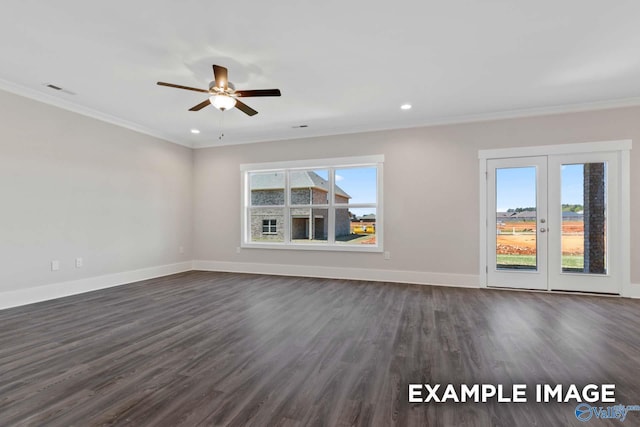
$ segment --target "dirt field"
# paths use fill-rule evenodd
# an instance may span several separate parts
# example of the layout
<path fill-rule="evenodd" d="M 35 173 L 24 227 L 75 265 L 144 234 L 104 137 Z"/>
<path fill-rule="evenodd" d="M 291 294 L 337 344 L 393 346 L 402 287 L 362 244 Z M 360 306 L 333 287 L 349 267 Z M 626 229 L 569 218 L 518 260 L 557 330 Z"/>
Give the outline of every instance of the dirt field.
<path fill-rule="evenodd" d="M 365 244 L 376 244 L 376 236 L 374 235 L 372 235 L 361 241 L 358 243 Z"/>
<path fill-rule="evenodd" d="M 501 234 L 497 235 L 497 253 L 504 255 L 534 255 L 536 247 L 535 222 L 519 222 L 515 223 L 507 223 L 497 227 L 502 232 L 510 233 L 515 229 L 516 233 L 523 233 L 521 234 Z M 567 221 L 563 223 L 562 252 L 563 255 L 584 255 L 584 236 L 583 238 L 584 227 L 582 221 Z"/>

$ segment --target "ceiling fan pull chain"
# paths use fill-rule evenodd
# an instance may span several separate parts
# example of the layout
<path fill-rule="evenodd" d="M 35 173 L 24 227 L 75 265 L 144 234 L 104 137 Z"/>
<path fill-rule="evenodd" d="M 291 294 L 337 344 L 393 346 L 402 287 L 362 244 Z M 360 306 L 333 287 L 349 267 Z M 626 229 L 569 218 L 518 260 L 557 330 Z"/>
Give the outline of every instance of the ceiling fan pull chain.
<path fill-rule="evenodd" d="M 223 111 L 223 114 L 220 115 L 220 133 L 219 140 L 222 140 L 224 137 L 224 117 L 225 115 Z"/>

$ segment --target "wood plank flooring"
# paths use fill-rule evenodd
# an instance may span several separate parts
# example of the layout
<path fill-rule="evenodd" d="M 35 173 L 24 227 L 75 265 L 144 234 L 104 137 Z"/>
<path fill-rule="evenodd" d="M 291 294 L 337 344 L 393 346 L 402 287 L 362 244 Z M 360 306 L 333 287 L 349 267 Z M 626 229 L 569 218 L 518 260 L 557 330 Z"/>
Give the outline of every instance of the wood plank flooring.
<path fill-rule="evenodd" d="M 615 383 L 617 403 L 640 405 L 640 301 L 615 298 L 453 288 L 320 279 L 203 272 L 189 272 L 46 302 L 0 311 L 0 426 L 55 426 L 124 425 L 147 426 L 350 426 L 521 426 L 586 425 L 574 417 L 575 403 L 463 404 L 408 404 L 408 383 L 424 383 L 559 384 Z M 640 412 L 631 413 L 626 422 L 591 420 L 588 425 L 640 425 Z"/>

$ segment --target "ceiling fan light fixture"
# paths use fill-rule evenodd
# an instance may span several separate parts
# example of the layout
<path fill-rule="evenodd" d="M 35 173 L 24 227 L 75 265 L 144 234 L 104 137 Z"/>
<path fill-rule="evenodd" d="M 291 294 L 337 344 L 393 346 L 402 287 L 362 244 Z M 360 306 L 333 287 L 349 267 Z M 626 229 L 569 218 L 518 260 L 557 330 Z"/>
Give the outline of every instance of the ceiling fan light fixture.
<path fill-rule="evenodd" d="M 236 100 L 232 97 L 222 94 L 216 94 L 209 98 L 211 104 L 218 109 L 222 111 L 233 109 L 236 104 Z"/>
<path fill-rule="evenodd" d="M 282 92 L 278 89 L 271 89 L 249 90 L 236 91 L 234 85 L 227 80 L 227 68 L 213 64 L 214 80 L 210 81 L 208 89 L 203 89 L 157 81 L 157 85 L 199 92 L 203 92 L 208 94 L 208 98 L 188 110 L 191 111 L 199 111 L 210 105 L 221 111 L 226 111 L 235 107 L 244 114 L 251 116 L 258 114 L 258 112 L 241 101 L 237 100 L 237 97 L 280 97 Z"/>

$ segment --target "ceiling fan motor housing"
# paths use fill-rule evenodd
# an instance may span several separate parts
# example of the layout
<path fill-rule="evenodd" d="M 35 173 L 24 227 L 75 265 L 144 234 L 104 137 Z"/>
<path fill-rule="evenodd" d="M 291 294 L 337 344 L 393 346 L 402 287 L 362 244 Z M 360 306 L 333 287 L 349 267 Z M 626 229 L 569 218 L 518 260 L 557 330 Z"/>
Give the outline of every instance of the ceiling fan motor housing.
<path fill-rule="evenodd" d="M 230 94 L 234 92 L 235 92 L 235 85 L 231 82 L 227 82 L 227 89 L 225 90 L 216 86 L 216 84 L 215 80 L 211 80 L 209 84 L 209 91 L 212 93 L 220 93 L 222 92 Z"/>

